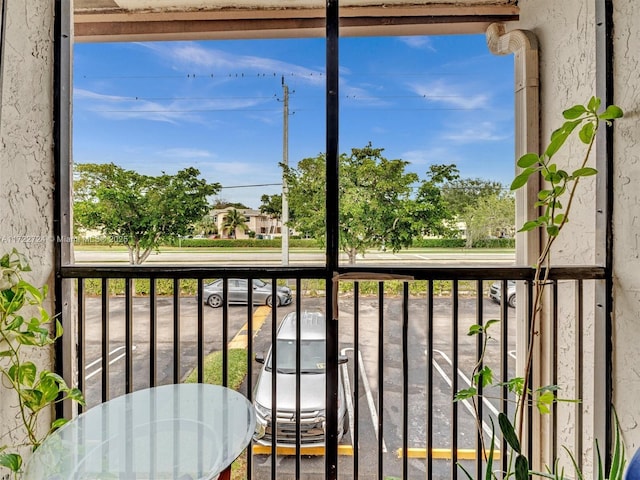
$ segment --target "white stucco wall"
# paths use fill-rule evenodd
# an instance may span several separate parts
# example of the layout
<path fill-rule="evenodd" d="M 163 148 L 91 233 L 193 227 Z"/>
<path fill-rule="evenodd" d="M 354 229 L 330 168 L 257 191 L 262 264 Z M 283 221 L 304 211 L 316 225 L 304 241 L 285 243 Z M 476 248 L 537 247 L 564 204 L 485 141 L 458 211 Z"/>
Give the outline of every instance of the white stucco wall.
<path fill-rule="evenodd" d="M 2 216 L 0 224 L 0 256 L 15 247 L 29 256 L 33 271 L 28 273 L 28 280 L 37 285 L 49 284 L 49 291 L 53 293 L 54 265 L 54 246 L 51 240 L 53 217 L 53 140 L 52 136 L 53 104 L 53 2 L 49 0 L 5 0 L 6 14 L 4 53 L 0 67 L 1 80 L 0 141 L 0 201 Z M 16 424 L 15 398 L 0 386 L 0 445 L 11 444 L 14 438 L 19 438 L 17 431 L 7 436 Z M 44 352 L 38 358 L 43 367 L 51 368 L 53 352 Z M 46 304 L 48 311 L 54 310 L 50 297 Z"/>
<path fill-rule="evenodd" d="M 615 198 L 614 223 L 614 401 L 621 421 L 630 455 L 640 447 L 640 367 L 640 189 L 640 19 L 637 0 L 616 0 L 614 13 L 615 31 L 614 37 L 615 47 L 615 101 L 625 109 L 625 119 L 616 125 L 615 138 L 614 193 Z"/>
<path fill-rule="evenodd" d="M 615 132 L 614 205 L 614 404 L 619 415 L 629 456 L 640 446 L 640 409 L 637 400 L 640 396 L 640 357 L 637 353 L 640 336 L 640 268 L 638 236 L 640 167 L 640 148 L 638 144 L 639 120 L 637 111 L 640 100 L 640 79 L 638 72 L 640 61 L 640 21 L 635 0 L 615 0 L 614 5 L 615 43 L 615 102 L 625 110 L 625 118 L 617 122 Z M 532 30 L 537 36 L 540 46 L 540 66 L 541 134 L 545 145 L 553 129 L 562 123 L 561 111 L 572 104 L 585 102 L 595 91 L 596 80 L 595 27 L 595 1 L 575 0 L 520 0 L 521 20 L 516 27 Z M 592 180 L 581 185 L 570 223 L 555 249 L 553 259 L 556 264 L 595 264 L 596 221 L 595 216 L 595 185 Z M 586 447 L 592 444 L 589 432 L 592 410 L 589 382 L 605 373 L 599 366 L 600 358 L 589 358 L 597 339 L 587 339 L 585 354 L 596 368 L 586 371 L 585 409 L 587 434 L 582 437 Z M 570 312 L 574 305 L 560 305 L 561 338 L 571 338 L 573 323 Z M 558 423 L 559 429 L 567 429 L 567 440 L 573 435 L 572 421 L 574 414 L 566 408 Z M 573 163 L 580 157 L 577 143 L 559 160 Z M 574 361 L 572 345 L 560 345 L 566 357 L 559 360 L 567 365 Z M 585 311 L 585 330 L 593 327 L 593 311 Z M 586 286 L 586 299 L 593 295 L 593 288 Z"/>

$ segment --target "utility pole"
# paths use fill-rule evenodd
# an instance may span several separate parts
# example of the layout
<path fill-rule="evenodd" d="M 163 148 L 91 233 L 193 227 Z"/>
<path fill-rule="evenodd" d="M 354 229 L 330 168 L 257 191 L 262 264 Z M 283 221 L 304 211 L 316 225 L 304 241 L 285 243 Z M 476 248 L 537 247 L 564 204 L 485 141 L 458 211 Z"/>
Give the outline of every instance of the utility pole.
<path fill-rule="evenodd" d="M 285 176 L 283 176 L 282 187 L 282 210 L 281 221 L 282 225 L 281 229 L 282 237 L 282 265 L 289 265 L 289 229 L 288 224 L 289 218 L 288 195 L 288 188 Z M 282 78 L 282 84 L 284 97 L 283 102 L 284 109 L 283 116 L 283 164 L 286 168 L 288 165 L 288 133 L 289 101 L 289 92 L 288 87 L 285 83 L 283 75 Z"/>

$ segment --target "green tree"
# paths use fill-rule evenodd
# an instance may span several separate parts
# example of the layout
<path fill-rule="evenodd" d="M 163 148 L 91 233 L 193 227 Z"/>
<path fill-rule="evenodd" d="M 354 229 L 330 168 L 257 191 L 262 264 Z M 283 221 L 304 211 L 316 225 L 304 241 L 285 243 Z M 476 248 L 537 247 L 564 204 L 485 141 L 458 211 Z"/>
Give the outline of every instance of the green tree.
<path fill-rule="evenodd" d="M 222 226 L 223 232 L 227 232 L 230 238 L 235 238 L 237 230 L 242 230 L 240 231 L 246 232 L 249 228 L 246 223 L 246 219 L 243 213 L 236 209 L 230 209 L 226 214 Z"/>
<path fill-rule="evenodd" d="M 200 172 L 194 168 L 187 168 L 172 175 L 164 173 L 158 176 L 143 175 L 131 170 L 126 170 L 114 164 L 88 164 L 75 164 L 74 201 L 74 214 L 76 223 L 86 229 L 98 229 L 118 243 L 128 246 L 130 263 L 135 265 L 142 264 L 159 244 L 170 237 L 189 234 L 193 224 L 210 211 L 208 197 L 217 193 L 221 189 L 218 183 L 210 184 L 199 178 Z"/>
<path fill-rule="evenodd" d="M 426 210 L 416 211 L 417 207 L 424 207 L 420 202 L 420 196 L 413 195 L 413 186 L 420 180 L 416 174 L 405 171 L 408 162 L 401 160 L 389 160 L 382 156 L 383 149 L 373 147 L 370 143 L 363 148 L 353 148 L 350 155 L 341 154 L 339 159 L 340 177 L 339 193 L 340 197 L 339 227 L 340 231 L 339 241 L 341 250 L 347 254 L 351 265 L 355 263 L 357 254 L 364 254 L 368 248 L 387 248 L 394 251 L 410 246 L 414 237 L 421 234 L 426 228 L 422 217 L 426 217 Z M 289 203 L 293 219 L 289 222 L 298 232 L 318 239 L 323 242 L 326 228 L 325 207 L 325 172 L 326 156 L 321 154 L 316 157 L 302 159 L 295 168 L 283 166 L 289 190 Z"/>
<path fill-rule="evenodd" d="M 212 209 L 222 210 L 227 208 L 244 209 L 248 209 L 249 207 L 240 202 L 232 202 L 220 197 L 218 197 L 213 200 L 212 206 L 211 204 Z"/>
<path fill-rule="evenodd" d="M 414 223 L 419 227 L 421 236 L 440 236 L 449 237 L 454 236 L 458 230 L 451 227 L 455 218 L 449 207 L 442 193 L 441 184 L 452 179 L 457 178 L 458 171 L 454 164 L 450 165 L 431 165 L 427 173 L 427 179 L 422 181 L 417 191 L 413 204 L 410 209 L 410 214 L 413 218 Z"/>
<path fill-rule="evenodd" d="M 500 193 L 479 198 L 474 205 L 467 208 L 460 217 L 466 224 L 466 247 L 471 248 L 474 242 L 481 239 L 506 235 L 511 236 L 515 230 L 515 199 L 513 195 L 509 193 Z"/>
<path fill-rule="evenodd" d="M 450 178 L 444 177 L 441 187 L 442 195 L 452 214 L 459 216 L 463 215 L 466 210 L 477 202 L 481 198 L 499 194 L 506 190 L 500 182 L 477 178 L 462 178 L 456 173 Z"/>
<path fill-rule="evenodd" d="M 198 221 L 193 223 L 193 230 L 194 234 L 203 235 L 213 235 L 218 233 L 217 225 L 213 218 L 210 214 L 207 214 Z"/>
<path fill-rule="evenodd" d="M 273 218 L 281 219 L 282 213 L 282 194 L 267 195 L 265 194 L 261 196 L 261 205 L 259 209 L 261 213 L 268 215 Z"/>

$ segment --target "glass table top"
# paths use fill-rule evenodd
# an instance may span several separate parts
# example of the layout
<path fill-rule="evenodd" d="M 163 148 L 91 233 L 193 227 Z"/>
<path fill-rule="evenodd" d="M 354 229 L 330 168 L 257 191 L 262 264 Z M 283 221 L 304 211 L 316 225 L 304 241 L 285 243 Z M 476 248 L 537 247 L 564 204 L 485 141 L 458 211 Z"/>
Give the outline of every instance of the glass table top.
<path fill-rule="evenodd" d="M 183 480 L 212 479 L 233 462 L 249 443 L 255 428 L 255 412 L 252 403 L 240 393 L 220 386 L 203 384 L 176 384 L 142 390 L 119 397 L 97 406 L 80 415 L 49 436 L 27 462 L 24 477 L 31 480 L 157 479 L 174 479 Z"/>

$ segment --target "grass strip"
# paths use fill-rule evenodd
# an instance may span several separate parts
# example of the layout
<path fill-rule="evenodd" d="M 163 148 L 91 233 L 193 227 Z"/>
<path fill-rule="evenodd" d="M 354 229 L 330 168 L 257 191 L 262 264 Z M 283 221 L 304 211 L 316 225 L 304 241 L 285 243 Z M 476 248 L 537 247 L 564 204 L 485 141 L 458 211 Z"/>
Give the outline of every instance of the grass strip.
<path fill-rule="evenodd" d="M 247 351 L 243 349 L 230 349 L 228 352 L 228 383 L 227 387 L 235 390 L 239 389 L 245 378 L 247 373 Z M 205 357 L 203 369 L 203 383 L 218 385 L 222 385 L 222 371 L 223 351 L 215 351 Z M 247 449 L 232 463 L 231 476 L 231 480 L 243 480 L 247 477 L 246 473 L 247 463 L 246 457 Z M 196 366 L 189 374 L 185 380 L 185 383 L 196 383 L 198 378 L 198 370 Z"/>

